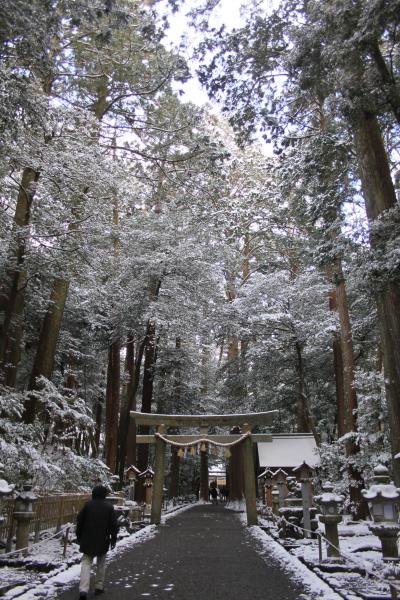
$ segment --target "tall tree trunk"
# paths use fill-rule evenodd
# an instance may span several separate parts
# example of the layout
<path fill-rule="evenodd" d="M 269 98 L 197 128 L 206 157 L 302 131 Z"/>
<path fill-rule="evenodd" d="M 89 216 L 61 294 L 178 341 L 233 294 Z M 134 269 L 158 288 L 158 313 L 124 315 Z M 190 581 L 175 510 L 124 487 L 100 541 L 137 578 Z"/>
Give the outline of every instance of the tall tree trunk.
<path fill-rule="evenodd" d="M 121 411 L 120 428 L 119 475 L 122 482 L 123 474 L 125 466 L 136 465 L 136 422 L 130 418 L 130 411 L 136 410 L 136 395 L 139 384 L 141 364 L 144 350 L 145 340 L 142 340 L 137 346 L 136 358 L 134 360 L 134 349 L 128 347 L 127 358 L 129 376 L 129 380 L 127 386 L 127 400 L 124 412 Z M 128 344 L 133 346 L 134 342 L 132 339 Z"/>
<path fill-rule="evenodd" d="M 390 173 L 389 164 L 382 137 L 376 117 L 368 113 L 364 113 L 354 129 L 355 144 L 359 165 L 360 176 L 367 215 L 371 225 L 388 211 L 396 206 L 397 202 L 394 188 Z M 393 279 L 380 282 L 376 287 L 375 293 L 378 311 L 378 316 L 384 367 L 386 391 L 389 413 L 391 448 L 394 456 L 400 452 L 400 287 L 397 281 Z M 384 236 L 372 229 L 370 236 L 371 246 L 376 251 L 384 251 L 388 233 L 386 228 Z M 395 484 L 400 486 L 400 460 L 394 460 L 393 465 Z"/>
<path fill-rule="evenodd" d="M 357 430 L 357 419 L 356 415 L 357 405 L 357 401 L 356 392 L 354 384 L 354 374 L 355 364 L 353 343 L 345 280 L 343 273 L 341 259 L 337 256 L 334 267 L 334 274 L 336 289 L 336 297 L 341 333 L 340 337 L 341 347 L 341 355 L 343 367 L 342 375 L 343 379 L 344 403 L 344 427 L 346 433 Z"/>
<path fill-rule="evenodd" d="M 298 391 L 296 407 L 297 423 L 297 431 L 303 433 L 307 433 L 310 431 L 308 414 L 306 403 L 306 397 L 304 375 L 304 370 L 301 344 L 297 341 L 295 345 L 296 349 L 297 363 L 298 387 Z"/>
<path fill-rule="evenodd" d="M 4 319 L 0 331 L 0 381 L 11 387 L 15 386 L 17 370 L 20 359 L 20 350 L 23 328 L 24 301 L 26 281 L 26 274 L 24 266 L 27 242 L 29 236 L 28 229 L 31 217 L 31 208 L 36 190 L 36 185 L 39 178 L 39 172 L 26 167 L 23 172 L 16 205 L 14 220 L 15 250 L 11 251 L 8 259 L 10 266 L 0 292 L 0 309 L 4 311 Z"/>
<path fill-rule="evenodd" d="M 231 456 L 229 460 L 229 479 L 230 483 L 229 492 L 229 500 L 234 501 L 241 501 L 244 497 L 244 484 L 243 461 L 243 443 L 237 444 L 231 447 Z M 240 427 L 233 427 L 230 431 L 231 434 L 240 434 L 241 432 Z"/>
<path fill-rule="evenodd" d="M 107 383 L 106 394 L 106 410 L 105 433 L 105 462 L 112 472 L 116 473 L 117 463 L 118 421 L 119 416 L 120 394 L 120 343 L 118 339 L 110 345 L 108 355 Z"/>
<path fill-rule="evenodd" d="M 144 365 L 143 376 L 141 412 L 150 413 L 153 394 L 154 371 L 156 355 L 155 340 L 155 327 L 154 323 L 149 323 L 148 334 L 146 337 L 144 353 Z M 147 444 L 141 444 L 138 448 L 138 468 L 142 471 L 148 466 L 149 454 L 149 449 Z M 140 434 L 148 434 L 149 430 L 149 426 L 140 426 Z"/>
<path fill-rule="evenodd" d="M 97 457 L 100 444 L 100 439 L 102 424 L 102 420 L 104 400 L 103 397 L 99 397 L 96 402 L 95 413 L 95 424 L 94 443 L 96 450 L 96 457 Z"/>
<path fill-rule="evenodd" d="M 375 39 L 370 42 L 369 48 L 370 54 L 374 61 L 376 67 L 381 78 L 383 86 L 387 93 L 387 99 L 394 115 L 398 123 L 400 124 L 400 91 L 395 78 L 393 74 L 388 67 L 381 51 L 378 40 Z"/>
<path fill-rule="evenodd" d="M 125 425 L 127 429 L 127 434 L 121 438 L 125 440 L 126 448 L 126 465 L 136 465 L 137 461 L 136 452 L 136 424 L 135 420 L 129 418 Z M 144 350 L 145 343 L 145 339 L 139 344 L 135 364 L 134 379 L 132 389 L 129 398 L 128 416 L 131 410 L 136 410 L 136 396 L 140 378 L 140 372 Z M 123 452 L 121 450 L 121 456 L 123 456 Z"/>
<path fill-rule="evenodd" d="M 350 319 L 345 281 L 342 268 L 341 258 L 337 256 L 334 267 L 334 274 L 336 286 L 336 295 L 338 312 L 341 331 L 340 339 L 341 343 L 342 370 L 344 399 L 344 425 L 346 433 L 357 432 L 357 400 L 354 375 L 355 363 L 353 343 Z M 367 518 L 367 510 L 365 501 L 362 496 L 361 491 L 364 487 L 364 481 L 362 475 L 352 459 L 349 457 L 349 474 L 351 481 L 349 492 L 352 503 L 352 514 L 355 519 Z M 359 450 L 359 446 L 354 440 L 346 442 L 346 453 L 347 457 L 357 456 Z"/>
<path fill-rule="evenodd" d="M 39 389 L 37 379 L 42 376 L 50 380 L 52 376 L 54 365 L 56 349 L 66 301 L 68 293 L 69 282 L 62 279 L 56 279 L 54 282 L 49 305 L 43 322 L 33 368 L 29 383 L 29 390 L 35 390 Z M 32 423 L 36 416 L 37 404 L 34 398 L 30 397 L 25 406 L 24 420 L 28 423 Z"/>
<path fill-rule="evenodd" d="M 344 406 L 345 402 L 344 395 L 343 368 L 343 362 L 341 344 L 341 337 L 339 333 L 335 332 L 333 339 L 333 347 L 334 369 L 336 389 L 337 415 L 337 433 L 338 437 L 342 437 L 345 432 L 345 427 Z M 336 288 L 332 288 L 329 293 L 329 307 L 332 312 L 337 312 L 337 299 Z M 332 273 L 327 273 L 330 280 L 332 279 Z"/>
<path fill-rule="evenodd" d="M 126 350 L 124 370 L 128 379 L 123 385 L 121 394 L 120 411 L 118 430 L 117 457 L 118 472 L 120 479 L 122 485 L 123 482 L 126 453 L 126 439 L 123 443 L 123 437 L 126 433 L 128 429 L 129 413 L 128 408 L 130 396 L 132 391 L 135 367 L 135 343 L 132 336 L 128 336 L 126 344 Z"/>

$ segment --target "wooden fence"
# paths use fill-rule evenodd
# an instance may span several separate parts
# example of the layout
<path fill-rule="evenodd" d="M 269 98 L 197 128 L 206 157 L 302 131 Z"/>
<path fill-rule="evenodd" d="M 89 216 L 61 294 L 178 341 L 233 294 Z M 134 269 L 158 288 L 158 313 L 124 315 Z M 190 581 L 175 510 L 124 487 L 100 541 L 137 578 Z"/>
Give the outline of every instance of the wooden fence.
<path fill-rule="evenodd" d="M 34 515 L 30 525 L 30 531 L 35 534 L 35 541 L 38 540 L 40 532 L 47 529 L 56 528 L 57 531 L 65 524 L 70 522 L 75 523 L 77 514 L 81 509 L 86 501 L 91 498 L 91 493 L 84 494 L 65 494 L 57 496 L 39 496 L 33 507 Z M 3 503 L 1 515 L 4 519 L 0 524 L 0 540 L 9 546 L 12 539 L 15 534 L 16 523 L 13 514 L 15 510 L 15 499 L 5 499 Z"/>

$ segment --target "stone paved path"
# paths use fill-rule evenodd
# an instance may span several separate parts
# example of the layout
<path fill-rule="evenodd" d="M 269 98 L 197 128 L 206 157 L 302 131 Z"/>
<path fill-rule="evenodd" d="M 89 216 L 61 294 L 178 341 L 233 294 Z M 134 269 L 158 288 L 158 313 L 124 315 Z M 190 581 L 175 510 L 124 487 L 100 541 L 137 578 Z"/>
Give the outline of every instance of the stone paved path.
<path fill-rule="evenodd" d="M 298 584 L 291 582 L 286 574 L 268 557 L 262 558 L 254 548 L 256 542 L 246 534 L 246 527 L 242 525 L 237 515 L 221 506 L 209 505 L 198 505 L 167 520 L 154 537 L 134 546 L 108 563 L 106 578 L 106 592 L 97 598 L 104 600 L 198 600 L 297 600 L 303 591 Z M 78 585 L 57 595 L 59 600 L 76 600 L 78 596 Z M 88 599 L 94 598 L 92 591 Z"/>

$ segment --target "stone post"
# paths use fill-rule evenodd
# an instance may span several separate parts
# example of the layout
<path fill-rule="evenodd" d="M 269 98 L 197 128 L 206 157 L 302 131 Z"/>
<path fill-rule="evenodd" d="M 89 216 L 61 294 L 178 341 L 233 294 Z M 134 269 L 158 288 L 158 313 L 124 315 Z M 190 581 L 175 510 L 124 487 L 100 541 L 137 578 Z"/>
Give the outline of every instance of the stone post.
<path fill-rule="evenodd" d="M 151 524 L 160 524 L 161 520 L 164 481 L 165 459 L 165 442 L 157 436 L 156 438 L 154 474 L 151 507 Z M 164 433 L 165 428 L 162 424 L 158 428 L 158 433 Z M 151 488 L 146 488 L 146 496 L 149 489 L 151 494 Z M 147 504 L 147 497 L 146 502 Z"/>
<path fill-rule="evenodd" d="M 286 482 L 287 474 L 283 469 L 279 469 L 273 474 L 273 479 L 277 486 L 279 491 L 279 508 L 284 507 L 284 501 L 286 497 L 288 492 Z"/>
<path fill-rule="evenodd" d="M 339 506 L 343 501 L 343 497 L 334 493 L 332 484 L 330 482 L 326 482 L 323 486 L 323 493 L 319 496 L 315 497 L 316 502 L 321 506 L 322 514 L 319 516 L 319 520 L 325 525 L 325 533 L 327 540 L 327 553 L 328 559 L 332 557 L 336 558 L 340 557 L 339 546 L 338 523 L 342 521 L 342 517 L 339 513 Z"/>
<path fill-rule="evenodd" d="M 17 495 L 14 516 L 17 524 L 16 533 L 16 551 L 28 547 L 30 526 L 31 522 L 35 515 L 33 511 L 33 504 L 37 499 L 36 495 L 31 491 L 32 487 L 31 483 L 27 483 L 23 485 L 23 491 Z M 27 550 L 25 550 L 23 554 L 27 554 Z"/>
<path fill-rule="evenodd" d="M 271 492 L 272 498 L 272 508 L 273 514 L 278 516 L 279 514 L 279 492 L 275 485 Z"/>
<path fill-rule="evenodd" d="M 312 478 L 314 471 L 314 469 L 308 465 L 304 460 L 302 464 L 293 470 L 297 478 L 301 483 L 301 488 L 303 508 L 303 526 L 306 531 L 304 536 L 308 538 L 312 536 L 311 531 L 311 522 L 310 509 L 312 505 Z"/>
<path fill-rule="evenodd" d="M 272 470 L 267 469 L 263 474 L 264 478 L 264 495 L 265 501 L 264 503 L 271 509 L 273 504 L 272 499 L 272 491 L 274 483 L 272 478 L 273 474 Z"/>
<path fill-rule="evenodd" d="M 245 496 L 247 516 L 247 525 L 256 525 L 258 522 L 257 516 L 256 493 L 256 485 L 254 464 L 253 445 L 251 435 L 243 441 L 243 450 L 244 480 Z M 246 425 L 243 428 L 244 432 L 250 431 L 250 427 Z"/>
<path fill-rule="evenodd" d="M 205 450 L 200 450 L 200 499 L 206 502 L 209 500 L 209 478 L 208 455 L 207 445 Z M 200 436 L 203 437 L 207 436 L 208 432 L 208 426 L 200 426 Z"/>

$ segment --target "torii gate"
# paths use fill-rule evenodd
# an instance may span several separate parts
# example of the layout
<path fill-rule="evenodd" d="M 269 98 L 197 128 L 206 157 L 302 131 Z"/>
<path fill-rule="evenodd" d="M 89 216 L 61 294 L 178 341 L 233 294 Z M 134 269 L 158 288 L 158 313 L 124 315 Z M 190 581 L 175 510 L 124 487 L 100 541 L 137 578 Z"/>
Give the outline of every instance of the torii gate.
<path fill-rule="evenodd" d="M 162 496 L 164 480 L 165 460 L 165 452 L 166 444 L 182 447 L 189 447 L 204 443 L 222 447 L 231 447 L 238 444 L 243 444 L 243 455 L 244 487 L 248 526 L 257 524 L 255 467 L 253 455 L 253 442 L 272 442 L 272 434 L 251 434 L 252 427 L 256 425 L 263 426 L 270 425 L 278 410 L 266 412 L 224 415 L 171 415 L 144 413 L 135 411 L 130 412 L 131 418 L 135 419 L 137 425 L 155 426 L 157 430 L 154 435 L 137 435 L 136 439 L 137 443 L 155 443 L 156 447 L 155 454 L 153 493 L 151 512 L 151 524 L 159 524 L 161 520 Z M 192 427 L 197 425 L 200 429 L 200 437 L 196 435 L 165 435 L 166 427 L 183 427 L 181 426 Z M 216 426 L 240 426 L 243 434 L 215 435 L 208 435 L 208 430 L 211 425 Z"/>

